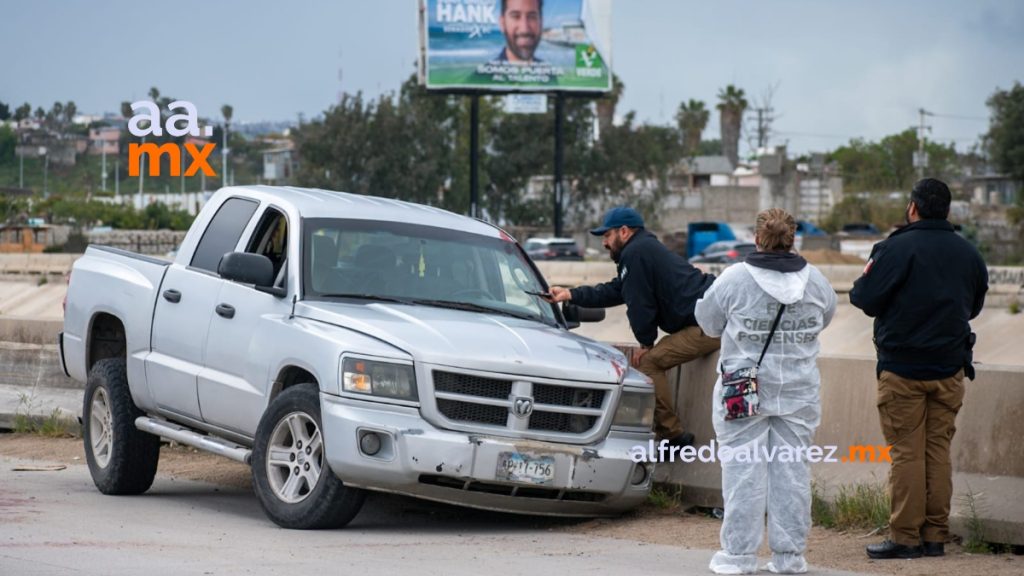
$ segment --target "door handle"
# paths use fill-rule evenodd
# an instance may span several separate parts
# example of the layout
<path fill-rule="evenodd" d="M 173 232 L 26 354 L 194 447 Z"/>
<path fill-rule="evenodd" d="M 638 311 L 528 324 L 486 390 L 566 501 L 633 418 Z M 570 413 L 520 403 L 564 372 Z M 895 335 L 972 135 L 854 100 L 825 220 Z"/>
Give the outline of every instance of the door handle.
<path fill-rule="evenodd" d="M 177 290 L 173 289 L 168 289 L 163 292 L 164 299 L 172 303 L 178 303 L 181 299 L 181 292 Z"/>
<path fill-rule="evenodd" d="M 227 319 L 231 319 L 235 314 L 235 309 L 232 305 L 222 303 L 217 305 L 215 310 L 218 315 Z"/>

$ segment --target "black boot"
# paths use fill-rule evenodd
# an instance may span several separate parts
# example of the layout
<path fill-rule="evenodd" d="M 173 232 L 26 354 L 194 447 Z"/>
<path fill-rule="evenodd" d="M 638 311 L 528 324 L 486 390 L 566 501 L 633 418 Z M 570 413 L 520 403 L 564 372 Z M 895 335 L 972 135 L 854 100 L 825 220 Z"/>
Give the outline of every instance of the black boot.
<path fill-rule="evenodd" d="M 924 556 L 933 557 L 944 556 L 944 542 L 931 542 L 925 541 L 923 544 L 923 552 Z"/>
<path fill-rule="evenodd" d="M 683 433 L 668 439 L 668 446 L 677 446 L 681 448 L 688 446 L 693 446 L 696 437 L 691 432 L 683 432 Z"/>
<path fill-rule="evenodd" d="M 866 551 L 868 556 L 873 559 L 901 559 L 918 558 L 922 556 L 922 548 L 920 545 L 914 546 L 909 546 L 898 544 L 888 539 L 879 544 L 874 544 L 866 546 Z"/>

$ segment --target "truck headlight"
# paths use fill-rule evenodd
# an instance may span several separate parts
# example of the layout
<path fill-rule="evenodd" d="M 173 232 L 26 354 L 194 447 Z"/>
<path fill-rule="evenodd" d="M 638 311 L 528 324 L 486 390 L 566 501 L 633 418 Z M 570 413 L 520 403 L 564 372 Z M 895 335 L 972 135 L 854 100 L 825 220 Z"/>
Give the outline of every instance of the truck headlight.
<path fill-rule="evenodd" d="M 344 358 L 342 366 L 342 388 L 343 392 L 349 392 L 414 401 L 418 399 L 414 370 L 412 364 L 403 364 L 370 360 L 358 358 Z"/>
<path fill-rule="evenodd" d="M 650 392 L 643 392 L 623 391 L 613 421 L 613 426 L 644 428 L 650 430 L 653 425 L 655 402 L 655 395 Z"/>

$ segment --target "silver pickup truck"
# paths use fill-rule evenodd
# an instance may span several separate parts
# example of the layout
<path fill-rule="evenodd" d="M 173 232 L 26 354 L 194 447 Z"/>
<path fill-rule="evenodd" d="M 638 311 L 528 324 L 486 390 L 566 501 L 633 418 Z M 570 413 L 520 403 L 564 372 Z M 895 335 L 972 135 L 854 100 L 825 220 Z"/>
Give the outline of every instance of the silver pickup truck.
<path fill-rule="evenodd" d="M 223 188 L 203 207 L 172 263 L 104 246 L 91 246 L 72 268 L 60 344 L 61 360 L 68 375 L 85 383 L 83 434 L 88 464 L 96 486 L 105 494 L 140 494 L 151 486 L 157 466 L 161 436 L 251 464 L 256 496 L 271 521 L 288 528 L 342 527 L 359 511 L 367 488 L 479 508 L 520 513 L 587 516 L 616 514 L 640 504 L 651 487 L 651 464 L 632 462 L 630 448 L 650 440 L 654 401 L 653 386 L 616 349 L 569 332 L 596 311 L 549 304 L 540 296 L 548 286 L 516 241 L 495 226 L 435 208 L 395 200 L 309 189 L 256 186 Z"/>

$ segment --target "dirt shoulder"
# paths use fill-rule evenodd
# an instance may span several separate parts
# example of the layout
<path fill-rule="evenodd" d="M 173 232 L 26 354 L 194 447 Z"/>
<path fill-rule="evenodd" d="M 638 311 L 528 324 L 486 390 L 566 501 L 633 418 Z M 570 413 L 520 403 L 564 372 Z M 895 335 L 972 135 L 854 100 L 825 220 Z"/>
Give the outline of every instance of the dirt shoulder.
<path fill-rule="evenodd" d="M 962 576 L 972 574 L 984 574 L 988 576 L 1018 576 L 1024 573 L 1024 557 L 1009 554 L 993 555 L 966 554 L 958 544 L 947 544 L 945 557 L 910 560 L 874 561 L 864 557 L 864 546 L 880 540 L 885 536 L 838 532 L 814 526 L 809 537 L 807 558 L 812 567 L 823 567 L 856 572 L 908 576 Z M 673 510 L 646 507 L 617 519 L 600 519 L 568 524 L 553 521 L 549 529 L 562 530 L 595 536 L 696 549 L 714 550 L 719 547 L 720 521 L 710 517 Z M 165 446 L 161 452 L 158 474 L 167 477 L 193 480 L 251 490 L 250 470 L 248 466 L 181 445 Z M 69 465 L 86 465 L 81 438 L 47 438 L 36 435 L 16 434 L 0 434 L 0 456 Z M 766 544 L 762 550 L 762 557 L 767 558 L 769 554 Z"/>

